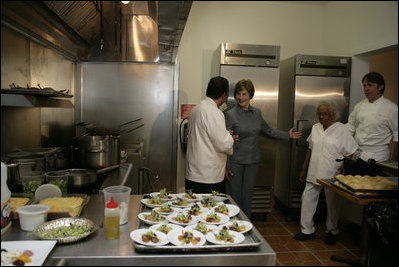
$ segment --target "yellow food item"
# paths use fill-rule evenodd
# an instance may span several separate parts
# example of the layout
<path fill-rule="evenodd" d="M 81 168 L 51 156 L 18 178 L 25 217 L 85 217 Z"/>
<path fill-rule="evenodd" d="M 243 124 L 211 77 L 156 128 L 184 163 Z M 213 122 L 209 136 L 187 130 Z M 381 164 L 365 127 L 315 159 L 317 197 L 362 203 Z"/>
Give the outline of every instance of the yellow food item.
<path fill-rule="evenodd" d="M 18 260 L 22 260 L 25 264 L 28 263 L 32 262 L 32 260 L 27 255 L 23 254 L 21 255 L 15 259 Z"/>
<path fill-rule="evenodd" d="M 396 189 L 398 188 L 398 184 L 385 178 L 385 177 L 380 176 L 372 177 L 367 175 L 363 176 L 355 175 L 357 176 L 347 175 L 337 175 L 336 178 L 343 183 L 353 188 L 354 189 L 366 189 L 385 190 Z"/>
<path fill-rule="evenodd" d="M 39 202 L 39 204 L 46 205 L 50 207 L 49 213 L 69 213 L 70 217 L 75 217 L 79 215 L 81 208 L 83 204 L 84 200 L 82 197 L 55 197 L 51 198 L 48 198 L 43 200 Z"/>
<path fill-rule="evenodd" d="M 19 197 L 12 197 L 11 196 L 10 201 L 11 212 L 16 212 L 16 209 L 19 207 L 26 205 L 29 201 L 30 200 L 29 198 Z"/>

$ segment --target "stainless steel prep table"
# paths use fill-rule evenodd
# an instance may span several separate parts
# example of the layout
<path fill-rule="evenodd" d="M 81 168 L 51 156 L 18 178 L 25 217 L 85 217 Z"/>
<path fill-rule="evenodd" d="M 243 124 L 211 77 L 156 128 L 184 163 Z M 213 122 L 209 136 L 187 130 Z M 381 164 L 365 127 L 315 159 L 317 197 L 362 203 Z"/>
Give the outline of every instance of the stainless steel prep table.
<path fill-rule="evenodd" d="M 252 229 L 262 242 L 258 250 L 244 251 L 212 252 L 204 253 L 139 253 L 134 250 L 133 242 L 130 237 L 130 232 L 137 228 L 138 216 L 140 209 L 142 195 L 131 195 L 129 211 L 129 220 L 127 224 L 121 226 L 120 231 L 120 238 L 117 240 L 105 240 L 104 235 L 103 221 L 104 207 L 102 195 L 90 195 L 90 201 L 84 208 L 80 217 L 86 218 L 90 219 L 100 226 L 99 230 L 88 238 L 73 244 L 56 245 L 43 265 L 51 265 L 56 264 L 59 259 L 61 263 L 68 265 L 125 265 L 161 265 L 183 265 L 188 266 L 197 265 L 228 265 L 253 266 L 257 265 L 266 266 L 275 265 L 276 259 L 276 254 L 255 227 Z M 20 230 L 19 221 L 15 220 L 12 223 L 12 228 L 2 236 L 2 241 L 23 240 L 36 240 L 38 239 L 29 232 L 24 232 Z"/>

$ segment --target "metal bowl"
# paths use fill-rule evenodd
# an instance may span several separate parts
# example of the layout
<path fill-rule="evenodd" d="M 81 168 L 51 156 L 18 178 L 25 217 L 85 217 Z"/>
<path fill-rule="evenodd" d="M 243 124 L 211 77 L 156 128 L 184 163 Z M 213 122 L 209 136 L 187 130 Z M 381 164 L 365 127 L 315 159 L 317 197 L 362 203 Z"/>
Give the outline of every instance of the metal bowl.
<path fill-rule="evenodd" d="M 41 239 L 50 240 L 55 240 L 59 243 L 63 244 L 66 243 L 73 243 L 83 239 L 95 232 L 99 227 L 95 223 L 88 219 L 84 218 L 62 218 L 47 222 L 37 226 L 33 230 L 33 234 Z M 82 235 L 76 236 L 57 237 L 55 238 L 46 237 L 45 234 L 48 233 L 54 229 L 58 228 L 62 226 L 70 226 L 73 225 L 86 225 L 90 227 L 90 231 Z"/>

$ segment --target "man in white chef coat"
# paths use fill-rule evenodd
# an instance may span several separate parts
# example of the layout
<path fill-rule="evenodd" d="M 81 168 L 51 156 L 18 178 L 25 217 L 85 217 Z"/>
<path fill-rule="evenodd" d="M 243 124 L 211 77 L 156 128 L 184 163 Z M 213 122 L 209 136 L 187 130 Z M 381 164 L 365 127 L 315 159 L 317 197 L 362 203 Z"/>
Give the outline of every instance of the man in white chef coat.
<path fill-rule="evenodd" d="M 227 101 L 229 90 L 229 84 L 227 79 L 219 76 L 213 78 L 209 81 L 206 93 L 206 98 L 190 112 L 188 126 L 188 139 L 186 159 L 186 173 L 185 186 L 186 190 L 192 189 L 194 193 L 210 193 L 213 191 L 224 192 L 225 188 L 224 182 L 225 170 L 227 155 L 232 155 L 234 140 L 231 132 L 226 129 L 224 113 L 218 108 Z"/>
<path fill-rule="evenodd" d="M 391 160 L 397 160 L 398 142 L 398 105 L 383 97 L 385 89 L 385 81 L 382 75 L 376 72 L 370 72 L 363 77 L 362 81 L 364 93 L 366 98 L 355 105 L 346 125 L 349 130 L 354 137 L 360 148 L 353 157 L 367 162 L 370 158 L 380 162 Z M 393 141 L 392 154 L 389 146 Z"/>
<path fill-rule="evenodd" d="M 344 124 L 335 121 L 335 107 L 331 104 L 326 102 L 320 104 L 317 109 L 317 114 L 320 122 L 313 125 L 311 133 L 307 139 L 309 145 L 299 178 L 302 183 L 306 175 L 306 185 L 302 195 L 301 214 L 300 225 L 301 223 L 301 232 L 295 235 L 294 238 L 299 241 L 304 241 L 316 238 L 313 217 L 316 211 L 318 201 L 322 186 L 317 183 L 316 179 L 328 179 L 333 178 L 342 164 L 335 159 L 341 159 L 345 157 L 351 157 L 354 152 L 358 149 L 358 145 Z M 335 244 L 338 233 L 338 223 L 340 207 L 339 206 L 339 196 L 329 189 L 324 187 L 327 209 L 326 232 L 325 241 L 326 244 Z"/>

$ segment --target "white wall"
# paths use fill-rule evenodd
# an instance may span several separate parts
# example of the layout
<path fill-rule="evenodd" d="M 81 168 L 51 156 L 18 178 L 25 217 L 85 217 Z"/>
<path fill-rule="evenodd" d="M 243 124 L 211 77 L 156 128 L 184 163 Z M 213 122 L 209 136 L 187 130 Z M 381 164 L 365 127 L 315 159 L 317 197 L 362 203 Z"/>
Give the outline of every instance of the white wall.
<path fill-rule="evenodd" d="M 398 3 L 389 1 L 292 1 L 194 1 L 182 36 L 177 55 L 177 61 L 180 67 L 179 78 L 179 104 L 198 104 L 204 96 L 207 83 L 211 77 L 218 75 L 218 60 L 216 51 L 222 42 L 274 45 L 280 45 L 282 60 L 297 54 L 353 56 L 373 50 L 398 44 Z M 184 155 L 179 148 L 178 157 L 178 173 L 177 190 L 184 190 Z M 364 65 L 361 59 L 356 61 L 356 65 L 363 67 L 359 72 L 363 73 Z"/>

